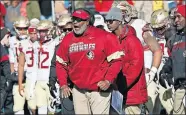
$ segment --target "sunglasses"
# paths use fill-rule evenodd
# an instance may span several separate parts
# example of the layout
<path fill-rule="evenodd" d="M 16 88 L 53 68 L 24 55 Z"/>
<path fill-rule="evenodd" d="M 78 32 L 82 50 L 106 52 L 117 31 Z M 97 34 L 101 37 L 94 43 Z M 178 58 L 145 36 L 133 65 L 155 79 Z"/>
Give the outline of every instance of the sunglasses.
<path fill-rule="evenodd" d="M 104 26 L 103 25 L 100 25 L 96 26 L 97 28 L 104 29 Z"/>
<path fill-rule="evenodd" d="M 22 27 L 17 27 L 16 29 L 20 31 L 21 30 L 27 30 L 29 28 L 25 27 L 26 28 Z"/>
<path fill-rule="evenodd" d="M 68 32 L 72 31 L 72 28 L 63 28 L 63 32 L 67 32 L 68 30 Z"/>
<path fill-rule="evenodd" d="M 105 21 L 107 24 L 111 24 L 115 21 L 117 20 L 107 20 Z"/>
<path fill-rule="evenodd" d="M 77 22 L 78 23 L 83 21 L 87 21 L 85 20 L 80 18 L 74 17 L 72 17 L 72 22 Z"/>

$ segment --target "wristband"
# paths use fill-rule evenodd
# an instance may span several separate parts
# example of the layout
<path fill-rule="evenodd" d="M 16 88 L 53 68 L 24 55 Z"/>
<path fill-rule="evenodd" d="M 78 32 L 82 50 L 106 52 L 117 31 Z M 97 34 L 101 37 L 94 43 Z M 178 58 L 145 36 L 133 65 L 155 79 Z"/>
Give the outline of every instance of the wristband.
<path fill-rule="evenodd" d="M 151 69 L 152 72 L 156 74 L 158 70 L 157 69 L 157 68 L 153 66 Z"/>

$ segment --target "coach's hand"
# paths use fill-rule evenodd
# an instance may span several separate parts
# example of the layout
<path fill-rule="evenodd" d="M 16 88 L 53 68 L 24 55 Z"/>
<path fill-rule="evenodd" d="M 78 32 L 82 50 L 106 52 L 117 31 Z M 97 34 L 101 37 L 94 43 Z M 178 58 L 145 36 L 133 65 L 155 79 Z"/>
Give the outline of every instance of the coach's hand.
<path fill-rule="evenodd" d="M 98 82 L 97 86 L 100 87 L 101 90 L 105 91 L 109 88 L 111 83 L 107 80 L 102 81 Z"/>
<path fill-rule="evenodd" d="M 62 98 L 67 98 L 71 95 L 72 91 L 67 85 L 63 85 L 61 88 Z"/>

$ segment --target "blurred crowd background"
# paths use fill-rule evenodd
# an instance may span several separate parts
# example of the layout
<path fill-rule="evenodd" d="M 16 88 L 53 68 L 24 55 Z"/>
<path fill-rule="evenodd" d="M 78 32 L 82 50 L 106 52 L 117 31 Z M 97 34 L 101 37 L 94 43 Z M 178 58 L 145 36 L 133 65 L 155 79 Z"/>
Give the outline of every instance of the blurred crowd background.
<path fill-rule="evenodd" d="M 13 28 L 13 23 L 17 17 L 21 15 L 29 18 L 30 19 L 36 18 L 42 20 L 46 20 L 44 19 L 50 20 L 54 22 L 60 17 L 60 15 L 68 13 L 72 13 L 75 9 L 80 8 L 87 8 L 93 11 L 96 11 L 102 14 L 106 14 L 109 10 L 114 1 L 115 0 L 83 0 L 79 1 L 71 0 L 0 0 L 1 4 L 0 9 L 1 7 L 0 18 L 0 23 L 10 30 L 12 35 L 15 35 L 15 32 Z M 171 1 L 157 0 L 142 1 L 132 0 L 123 0 L 130 4 L 134 5 L 138 11 L 139 18 L 140 18 L 148 22 L 150 21 L 150 16 L 154 10 L 160 9 L 164 9 L 168 10 L 174 7 L 179 4 L 184 4 L 186 0 L 169 0 Z"/>

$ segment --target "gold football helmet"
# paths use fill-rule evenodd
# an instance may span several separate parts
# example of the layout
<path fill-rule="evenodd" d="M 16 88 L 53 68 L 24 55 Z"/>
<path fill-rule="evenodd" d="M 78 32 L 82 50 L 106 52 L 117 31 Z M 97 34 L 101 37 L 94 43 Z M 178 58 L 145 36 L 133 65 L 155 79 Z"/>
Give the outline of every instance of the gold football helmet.
<path fill-rule="evenodd" d="M 17 27 L 20 28 L 25 28 L 29 26 L 29 22 L 28 18 L 21 16 L 17 18 L 13 24 L 15 28 L 16 27 L 17 29 Z"/>
<path fill-rule="evenodd" d="M 126 22 L 131 22 L 129 21 L 133 18 L 137 18 L 138 16 L 138 12 L 136 8 L 135 7 L 135 6 L 130 5 L 128 2 L 124 1 L 114 1 L 114 4 L 113 2 L 112 7 L 116 7 L 122 10 L 123 15 L 124 19 Z"/>
<path fill-rule="evenodd" d="M 67 23 L 71 23 L 72 21 L 70 14 L 64 14 L 58 19 L 57 24 L 59 26 L 63 26 L 67 24 Z"/>
<path fill-rule="evenodd" d="M 42 20 L 42 22 L 41 20 L 37 26 L 37 30 L 51 30 L 53 27 L 53 23 L 51 21 L 47 20 Z"/>
<path fill-rule="evenodd" d="M 28 32 L 28 28 L 30 24 L 28 18 L 21 16 L 16 19 L 15 20 L 13 24 L 15 30 L 17 34 L 19 39 L 23 39 L 27 38 Z"/>
<path fill-rule="evenodd" d="M 53 29 L 54 27 L 53 23 L 51 21 L 47 20 L 42 20 L 42 22 L 41 20 L 37 26 L 37 29 L 38 31 L 40 35 L 39 35 L 40 39 L 45 40 L 50 39 L 48 38 L 52 38 L 53 35 L 55 30 Z M 45 35 L 41 34 L 40 33 L 43 33 L 41 32 L 47 33 Z"/>
<path fill-rule="evenodd" d="M 158 9 L 160 10 L 157 10 L 152 13 L 150 23 L 152 24 L 150 24 L 153 30 L 155 36 L 159 38 L 165 38 L 165 33 L 168 28 L 170 28 L 171 22 L 171 20 L 170 19 L 167 11 L 163 9 Z"/>
<path fill-rule="evenodd" d="M 169 16 L 167 11 L 163 9 L 159 9 L 159 10 L 154 11 L 151 16 L 151 20 L 150 21 L 152 28 L 160 28 L 166 25 L 168 21 Z"/>

